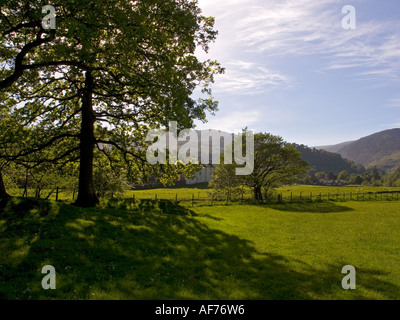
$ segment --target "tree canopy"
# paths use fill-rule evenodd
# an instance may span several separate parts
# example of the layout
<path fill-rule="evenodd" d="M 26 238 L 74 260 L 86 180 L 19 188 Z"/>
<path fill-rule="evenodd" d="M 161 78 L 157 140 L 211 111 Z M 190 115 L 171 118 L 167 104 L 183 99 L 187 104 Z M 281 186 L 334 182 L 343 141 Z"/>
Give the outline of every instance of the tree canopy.
<path fill-rule="evenodd" d="M 233 177 L 234 171 L 231 167 L 236 167 L 237 164 L 218 166 L 214 172 L 213 177 L 213 184 L 220 188 L 224 186 L 231 189 L 240 185 L 244 185 L 252 188 L 254 192 L 254 197 L 256 201 L 263 201 L 264 197 L 270 190 L 283 184 L 290 184 L 297 180 L 301 174 L 307 173 L 309 168 L 308 163 L 301 159 L 300 153 L 296 150 L 294 145 L 286 142 L 280 137 L 267 133 L 256 133 L 254 136 L 254 170 L 250 175 L 237 177 Z"/>
<path fill-rule="evenodd" d="M 202 62 L 197 59 L 195 51 L 199 46 L 207 52 L 209 43 L 215 40 L 217 33 L 213 28 L 214 18 L 202 16 L 196 1 L 182 0 L 145 0 L 141 1 L 115 0 L 86 1 L 82 0 L 52 1 L 56 11 L 56 30 L 45 30 L 41 23 L 43 16 L 41 9 L 44 4 L 39 1 L 24 1 L 6 0 L 1 7 L 1 63 L 4 67 L 0 74 L 0 89 L 7 90 L 8 101 L 14 101 L 10 116 L 14 122 L 29 129 L 28 142 L 13 157 L 0 151 L 1 158 L 8 160 L 22 159 L 40 151 L 38 162 L 59 162 L 63 164 L 79 160 L 79 189 L 77 206 L 94 206 L 98 201 L 93 184 L 93 163 L 96 152 L 100 152 L 110 160 L 122 160 L 128 167 L 132 177 L 155 175 L 169 179 L 178 176 L 178 172 L 162 166 L 150 167 L 146 165 L 145 152 L 145 136 L 149 129 L 166 127 L 169 121 L 177 120 L 181 127 L 192 127 L 194 119 L 206 120 L 206 111 L 215 112 L 218 104 L 213 100 L 211 89 L 214 74 L 224 72 L 217 62 L 209 60 Z M 195 101 L 191 95 L 199 86 L 205 98 Z M 183 167 L 175 166 L 180 173 Z"/>

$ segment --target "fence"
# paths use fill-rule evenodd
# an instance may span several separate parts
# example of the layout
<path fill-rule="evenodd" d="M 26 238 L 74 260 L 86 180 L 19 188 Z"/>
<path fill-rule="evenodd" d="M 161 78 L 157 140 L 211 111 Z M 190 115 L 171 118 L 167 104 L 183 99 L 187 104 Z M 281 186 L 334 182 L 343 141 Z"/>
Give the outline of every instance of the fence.
<path fill-rule="evenodd" d="M 238 204 L 271 203 L 295 203 L 318 202 L 336 202 L 359 201 L 400 201 L 400 191 L 377 191 L 379 192 L 335 193 L 319 193 L 317 194 L 300 192 L 296 194 L 292 193 L 286 194 L 281 193 L 271 198 L 260 201 L 255 201 L 253 198 L 243 194 L 241 197 L 232 198 L 227 195 L 224 198 L 218 195 L 210 193 L 208 197 L 201 197 L 192 193 L 192 197 L 184 196 L 180 196 L 177 194 L 173 197 L 160 197 L 156 192 L 152 198 L 146 197 L 137 197 L 134 193 L 133 197 L 133 201 L 137 200 L 167 200 L 174 201 L 177 203 L 185 203 L 192 206 L 199 205 L 205 205 Z"/>
<path fill-rule="evenodd" d="M 387 191 L 365 192 L 324 193 L 302 192 L 295 193 L 291 192 L 280 193 L 273 196 L 262 201 L 255 201 L 252 193 L 243 193 L 239 196 L 233 197 L 227 194 L 207 192 L 207 196 L 202 195 L 201 197 L 199 192 L 191 194 L 187 191 L 185 195 L 169 193 L 167 196 L 164 192 L 159 194 L 154 189 L 154 193 L 145 197 L 139 193 L 137 194 L 133 190 L 133 194 L 130 198 L 134 202 L 137 200 L 167 200 L 191 206 L 200 205 L 222 205 L 235 204 L 286 203 L 323 202 L 370 201 L 400 201 L 400 191 Z M 75 192 L 68 192 L 57 187 L 52 193 L 51 199 L 62 200 L 75 199 Z"/>

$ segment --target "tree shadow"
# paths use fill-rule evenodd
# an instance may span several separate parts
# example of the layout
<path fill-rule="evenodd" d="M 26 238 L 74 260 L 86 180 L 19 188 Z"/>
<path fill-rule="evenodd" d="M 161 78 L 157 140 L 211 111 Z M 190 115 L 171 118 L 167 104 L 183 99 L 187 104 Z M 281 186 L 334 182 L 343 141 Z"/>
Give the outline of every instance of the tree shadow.
<path fill-rule="evenodd" d="M 214 299 L 218 300 L 255 299 L 313 299 L 341 292 L 341 269 L 345 264 L 331 265 L 325 273 L 308 265 L 301 268 L 293 268 L 296 261 L 281 255 L 257 251 L 253 243 L 237 236 L 213 229 L 197 220 L 188 209 L 183 208 L 171 201 L 165 203 L 164 212 L 155 211 L 159 204 L 154 201 L 140 201 L 133 210 L 117 209 L 82 209 L 60 203 L 43 202 L 49 207 L 47 215 L 40 214 L 28 219 L 17 219 L 14 211 L 18 204 L 6 206 L 7 215 L 3 217 L 5 229 L 0 229 L 0 299 L 148 299 L 152 300 L 167 299 Z M 386 288 L 384 297 L 393 298 L 400 288 L 390 283 L 381 284 L 379 271 L 365 270 L 364 279 L 369 290 L 376 291 Z M 53 265 L 57 272 L 57 290 L 43 290 L 41 286 L 42 277 L 41 268 L 48 264 Z M 369 298 L 361 290 L 348 298 Z M 26 217 L 34 209 L 27 205 Z"/>
<path fill-rule="evenodd" d="M 6 207 L 10 198 L 11 197 L 7 197 L 3 198 L 0 198 L 0 214 L 3 213 L 4 208 Z"/>
<path fill-rule="evenodd" d="M 279 211 L 298 212 L 321 213 L 336 213 L 354 211 L 354 209 L 343 205 L 339 205 L 335 203 L 331 202 L 297 202 L 295 203 L 289 203 L 271 204 L 267 206 L 271 208 Z"/>

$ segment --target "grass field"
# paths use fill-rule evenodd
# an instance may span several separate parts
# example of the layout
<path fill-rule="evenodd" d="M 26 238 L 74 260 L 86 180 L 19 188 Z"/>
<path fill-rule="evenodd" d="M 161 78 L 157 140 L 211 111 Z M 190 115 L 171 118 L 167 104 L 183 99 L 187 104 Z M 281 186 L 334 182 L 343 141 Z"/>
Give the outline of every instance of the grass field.
<path fill-rule="evenodd" d="M 400 227 L 399 223 L 400 201 L 358 202 L 287 203 L 278 205 L 244 205 L 184 207 L 168 200 L 152 201 L 109 200 L 97 208 L 83 210 L 64 203 L 33 199 L 11 198 L 7 203 L 3 202 L 0 209 L 0 299 L 400 299 Z M 41 267 L 53 264 L 57 273 L 57 289 L 45 291 L 41 286 Z M 342 290 L 341 281 L 344 276 L 341 272 L 344 265 L 353 265 L 357 271 L 357 290 Z M 193 190 L 178 189 L 183 194 Z"/>
<path fill-rule="evenodd" d="M 346 186 L 340 187 L 334 186 L 330 187 L 322 186 L 295 185 L 282 187 L 277 189 L 277 193 L 282 195 L 284 200 L 289 201 L 292 195 L 294 200 L 298 200 L 300 196 L 304 199 L 309 199 L 311 195 L 313 200 L 317 200 L 320 195 L 323 200 L 328 200 L 328 195 L 331 195 L 330 200 L 350 200 L 350 194 L 352 194 L 352 200 L 400 200 L 400 188 L 360 186 Z M 123 198 L 132 199 L 132 198 L 139 199 L 153 200 L 160 199 L 184 201 L 192 201 L 193 198 L 195 202 L 200 201 L 199 204 L 211 203 L 211 195 L 214 191 L 206 186 L 208 184 L 198 184 L 200 185 L 189 186 L 182 188 L 165 188 L 138 190 L 129 190 L 123 196 Z M 59 196 L 59 200 L 71 203 L 73 202 L 73 196 L 72 192 L 60 191 Z M 393 192 L 398 191 L 399 194 L 388 195 L 378 196 L 376 199 L 374 195 L 368 197 L 368 193 L 382 192 L 389 191 Z M 244 196 L 244 200 L 253 200 L 253 191 L 249 187 Z M 23 194 L 23 189 L 8 190 L 11 195 L 18 197 Z M 54 200 L 57 198 L 54 191 L 48 199 Z M 34 196 L 35 190 L 28 190 L 28 196 Z M 49 191 L 42 191 L 43 197 L 46 197 Z M 221 200 L 220 203 L 225 203 L 225 200 Z"/>

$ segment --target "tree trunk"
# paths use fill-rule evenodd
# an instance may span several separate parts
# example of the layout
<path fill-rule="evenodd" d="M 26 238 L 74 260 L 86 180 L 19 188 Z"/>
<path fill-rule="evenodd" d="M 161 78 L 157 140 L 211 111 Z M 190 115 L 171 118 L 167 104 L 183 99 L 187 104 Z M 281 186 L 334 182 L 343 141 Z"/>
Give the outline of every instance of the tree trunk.
<path fill-rule="evenodd" d="M 95 140 L 94 131 L 95 115 L 93 109 L 92 93 L 93 89 L 93 78 L 90 72 L 86 71 L 85 88 L 82 99 L 82 114 L 80 138 L 80 158 L 79 181 L 78 197 L 74 205 L 81 207 L 94 207 L 99 201 L 96 195 L 93 182 L 93 164 Z"/>
<path fill-rule="evenodd" d="M 6 191 L 1 170 L 0 171 L 0 199 L 8 198 L 10 196 Z"/>
<path fill-rule="evenodd" d="M 256 201 L 263 202 L 262 188 L 260 186 L 256 186 L 255 188 L 254 186 L 254 196 Z"/>

